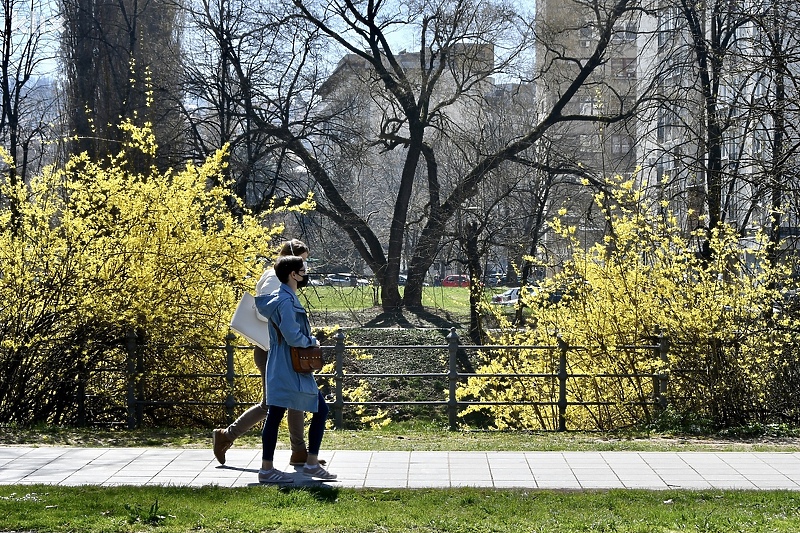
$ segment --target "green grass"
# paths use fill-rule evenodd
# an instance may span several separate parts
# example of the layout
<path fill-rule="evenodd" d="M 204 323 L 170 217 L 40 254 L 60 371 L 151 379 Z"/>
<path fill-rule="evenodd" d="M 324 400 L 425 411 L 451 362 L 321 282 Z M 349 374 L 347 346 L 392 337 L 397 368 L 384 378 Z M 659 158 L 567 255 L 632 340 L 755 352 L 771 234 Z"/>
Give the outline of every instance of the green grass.
<path fill-rule="evenodd" d="M 373 299 L 373 287 L 340 287 L 318 286 L 309 286 L 301 291 L 301 298 L 306 308 L 310 310 L 342 311 L 355 310 L 372 307 L 374 302 Z"/>
<path fill-rule="evenodd" d="M 484 532 L 604 532 L 629 533 L 718 532 L 795 532 L 800 530 L 800 493 L 780 491 L 760 492 L 738 491 L 655 491 L 621 490 L 576 492 L 472 489 L 428 490 L 366 490 L 314 488 L 290 489 L 257 486 L 245 488 L 110 487 L 0 486 L 0 529 L 13 531 L 105 533 L 155 531 L 164 533 L 197 531 L 210 532 L 415 532 L 479 533 Z"/>
<path fill-rule="evenodd" d="M 343 287 L 315 286 L 306 288 L 302 292 L 304 303 L 310 311 L 319 310 L 330 311 L 356 311 L 375 306 L 375 287 L 371 286 L 363 287 Z M 469 315 L 469 292 L 468 288 L 448 287 L 424 287 L 423 292 L 423 307 L 444 310 L 457 315 Z M 492 294 L 501 292 L 506 288 L 500 287 L 496 289 L 487 289 L 485 294 L 490 298 Z M 404 289 L 400 287 L 401 295 Z"/>
<path fill-rule="evenodd" d="M 720 451 L 771 451 L 800 452 L 800 441 L 795 432 L 753 435 L 744 437 L 729 434 L 700 436 L 632 430 L 606 433 L 594 432 L 567 432 L 563 433 L 520 431 L 503 432 L 491 431 L 468 431 L 452 432 L 440 427 L 423 423 L 394 423 L 380 429 L 345 430 L 327 430 L 323 443 L 323 449 L 333 450 L 466 451 Z M 163 446 L 197 449 L 210 447 L 210 429 L 145 428 L 131 431 L 120 429 L 75 428 L 42 426 L 28 429 L 7 427 L 0 430 L 0 445 L 63 446 L 116 446 L 120 447 Z M 257 431 L 252 431 L 237 440 L 236 447 L 260 448 L 261 440 Z M 286 448 L 284 431 L 278 446 Z"/>

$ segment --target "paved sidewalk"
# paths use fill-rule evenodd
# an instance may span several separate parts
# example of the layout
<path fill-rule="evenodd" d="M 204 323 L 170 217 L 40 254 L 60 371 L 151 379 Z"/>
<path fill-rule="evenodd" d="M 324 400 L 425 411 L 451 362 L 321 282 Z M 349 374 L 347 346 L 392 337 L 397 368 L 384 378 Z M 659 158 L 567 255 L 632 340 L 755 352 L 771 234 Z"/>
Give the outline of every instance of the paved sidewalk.
<path fill-rule="evenodd" d="M 330 471 L 338 474 L 338 480 L 324 485 L 353 488 L 440 488 L 470 486 L 478 487 L 581 490 L 588 489 L 777 489 L 800 490 L 800 453 L 672 452 L 451 452 L 333 451 L 323 450 L 322 457 L 327 459 Z M 0 446 L 0 484 L 104 485 L 168 485 L 191 486 L 214 485 L 229 487 L 257 485 L 257 472 L 260 465 L 260 449 L 234 448 L 228 451 L 226 466 L 218 465 L 210 450 L 159 448 L 89 448 Z M 296 485 L 319 484 L 288 465 L 289 451 L 277 450 L 275 458 L 276 466 L 294 474 Z"/>

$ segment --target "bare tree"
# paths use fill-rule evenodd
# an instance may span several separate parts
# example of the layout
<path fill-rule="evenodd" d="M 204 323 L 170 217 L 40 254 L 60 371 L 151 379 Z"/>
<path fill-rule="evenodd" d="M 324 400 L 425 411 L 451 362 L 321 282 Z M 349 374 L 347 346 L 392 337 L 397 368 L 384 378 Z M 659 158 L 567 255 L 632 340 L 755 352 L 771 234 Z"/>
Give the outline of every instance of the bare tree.
<path fill-rule="evenodd" d="M 800 23 L 800 10 L 795 2 L 774 1 L 770 7 L 756 14 L 752 24 L 751 55 L 755 64 L 748 77 L 750 93 L 748 115 L 750 119 L 753 141 L 750 165 L 759 177 L 752 185 L 757 192 L 753 195 L 748 215 L 756 211 L 762 198 L 767 197 L 769 219 L 768 259 L 774 264 L 778 261 L 782 239 L 792 240 L 785 248 L 796 251 L 800 216 L 797 200 L 800 184 L 797 179 L 800 150 L 800 130 L 796 119 L 800 116 Z"/>
<path fill-rule="evenodd" d="M 156 163 L 165 168 L 175 163 L 183 152 L 183 129 L 176 103 L 182 99 L 175 82 L 181 55 L 180 48 L 181 32 L 177 22 L 178 10 L 174 3 L 157 0 L 61 0 L 65 24 L 62 40 L 64 56 L 69 130 L 78 137 L 73 150 L 86 153 L 93 157 L 118 151 L 121 135 L 115 128 L 121 119 L 148 121 L 152 124 L 161 148 Z"/>
<path fill-rule="evenodd" d="M 687 231 L 702 229 L 709 233 L 722 223 L 733 224 L 745 238 L 754 226 L 766 222 L 772 210 L 773 247 L 776 241 L 780 219 L 781 188 L 786 186 L 787 165 L 796 151 L 787 140 L 797 136 L 787 128 L 787 104 L 793 100 L 786 85 L 796 67 L 797 58 L 791 28 L 796 27 L 797 16 L 775 19 L 774 8 L 784 13 L 795 8 L 781 2 L 753 3 L 719 1 L 700 3 L 682 0 L 662 3 L 657 13 L 657 49 L 650 61 L 661 66 L 654 76 L 660 84 L 653 96 L 655 118 L 650 121 L 658 149 L 645 155 L 657 161 L 657 179 L 653 180 L 662 196 L 685 221 Z M 698 241 L 699 253 L 708 258 L 711 254 L 706 237 Z"/>
<path fill-rule="evenodd" d="M 524 165 L 530 169 L 599 181 L 575 161 L 538 161 L 535 149 L 558 124 L 581 122 L 611 125 L 631 117 L 636 105 L 619 94 L 619 105 L 588 115 L 570 107 L 573 98 L 603 64 L 617 23 L 639 8 L 628 0 L 620 0 L 596 9 L 597 37 L 585 58 L 557 54 L 548 61 L 569 66 L 560 91 L 537 113 L 526 114 L 535 120 L 515 122 L 498 137 L 482 131 L 480 111 L 494 91 L 496 78 L 502 77 L 523 85 L 533 81 L 530 57 L 533 45 L 532 17 L 500 3 L 446 0 L 435 2 L 344 4 L 295 0 L 292 8 L 259 11 L 261 17 L 254 17 L 243 3 L 235 18 L 246 12 L 247 30 L 225 33 L 220 17 L 214 24 L 222 64 L 236 77 L 229 95 L 242 135 L 263 135 L 275 161 L 292 161 L 293 172 L 273 182 L 287 195 L 300 192 L 305 183 L 297 178 L 305 174 L 314 180 L 318 210 L 345 233 L 381 285 L 382 304 L 386 310 L 421 306 L 422 286 L 451 221 L 488 180 L 496 178 L 504 165 Z M 382 177 L 378 205 L 363 202 L 363 195 L 353 196 L 353 177 Z M 415 47 L 398 52 L 392 35 L 399 27 L 413 35 Z M 336 49 L 346 52 L 333 74 L 324 71 L 325 61 Z M 397 288 L 401 265 L 407 264 L 408 276 L 403 298 Z M 539 35 L 538 44 L 547 44 L 547 35 Z M 541 215 L 532 227 L 542 228 Z M 460 155 L 440 157 L 439 152 Z M 376 216 L 386 208 L 387 216 Z"/>
<path fill-rule="evenodd" d="M 259 176 L 258 168 L 269 148 L 249 124 L 242 93 L 243 89 L 232 63 L 246 61 L 252 62 L 243 66 L 251 78 L 258 67 L 265 67 L 269 53 L 260 53 L 257 48 L 249 52 L 247 35 L 259 34 L 259 27 L 270 25 L 255 18 L 255 10 L 248 10 L 246 3 L 227 0 L 209 1 L 203 0 L 186 5 L 190 25 L 187 60 L 183 78 L 183 86 L 188 99 L 183 110 L 191 127 L 191 139 L 195 152 L 208 155 L 220 146 L 229 144 L 231 152 L 229 174 L 233 181 L 233 193 L 247 201 L 247 186 L 261 188 L 266 192 L 265 197 L 274 196 L 274 182 L 261 181 L 265 176 Z M 264 174 L 270 176 L 267 168 Z"/>
<path fill-rule="evenodd" d="M 386 254 L 364 220 L 352 217 L 352 210 L 339 196 L 334 184 L 321 169 L 308 165 L 325 194 L 337 222 L 347 231 L 381 283 L 384 309 L 421 305 L 422 281 L 438 249 L 446 224 L 478 189 L 479 184 L 494 174 L 502 163 L 512 161 L 535 145 L 552 126 L 566 119 L 563 113 L 568 102 L 596 68 L 601 65 L 616 21 L 630 9 L 629 2 L 623 1 L 610 5 L 593 54 L 587 60 L 575 63 L 573 58 L 559 58 L 577 65 L 572 82 L 535 125 L 505 140 L 501 147 L 472 154 L 470 168 L 447 184 L 440 182 L 441 161 L 436 156 L 432 140 L 436 134 L 453 142 L 458 131 L 468 129 L 452 118 L 456 107 L 461 111 L 484 103 L 481 88 L 493 75 L 508 74 L 531 45 L 530 33 L 516 33 L 525 18 L 503 6 L 469 2 L 442 2 L 435 4 L 410 4 L 408 11 L 392 11 L 387 4 L 351 5 L 325 4 L 316 8 L 299 0 L 293 2 L 304 18 L 366 65 L 384 102 L 382 119 L 374 137 L 387 150 L 404 148 L 405 155 L 394 205 Z M 411 193 L 418 183 L 421 169 L 428 194 L 427 218 L 411 255 L 404 297 L 401 301 L 396 285 Z M 419 46 L 413 53 L 414 68 L 404 65 L 390 43 L 390 30 L 401 24 L 416 27 Z M 580 117 L 580 119 L 609 123 L 622 119 L 622 112 L 609 116 Z"/>
<path fill-rule="evenodd" d="M 2 98 L 0 117 L 0 137 L 12 160 L 8 174 L 11 185 L 25 183 L 32 164 L 43 156 L 45 139 L 50 131 L 54 93 L 54 80 L 47 77 L 55 67 L 53 43 L 56 27 L 48 23 L 54 14 L 54 6 L 47 1 L 2 0 L 2 49 L 0 53 L 0 94 Z M 32 170 L 38 170 L 38 163 Z"/>
<path fill-rule="evenodd" d="M 725 59 L 731 57 L 732 48 L 736 42 L 739 31 L 750 17 L 741 11 L 737 4 L 726 2 L 712 2 L 706 5 L 686 0 L 680 0 L 677 9 L 686 22 L 690 38 L 689 42 L 696 68 L 697 82 L 694 89 L 698 91 L 702 112 L 701 116 L 699 146 L 701 161 L 706 163 L 699 169 L 705 177 L 708 229 L 713 230 L 722 220 L 724 177 L 723 161 L 724 131 L 731 122 L 726 120 L 724 103 L 720 94 L 721 88 L 725 86 Z M 708 249 L 704 247 L 704 253 L 708 254 Z"/>

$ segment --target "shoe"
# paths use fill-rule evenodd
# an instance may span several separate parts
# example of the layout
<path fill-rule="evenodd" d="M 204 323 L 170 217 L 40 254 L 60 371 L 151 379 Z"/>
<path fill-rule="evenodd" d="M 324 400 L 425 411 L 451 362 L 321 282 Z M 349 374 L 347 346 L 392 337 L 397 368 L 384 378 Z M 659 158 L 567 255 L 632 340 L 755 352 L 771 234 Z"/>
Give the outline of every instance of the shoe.
<path fill-rule="evenodd" d="M 224 429 L 214 429 L 212 433 L 213 452 L 215 457 L 220 464 L 225 464 L 226 459 L 225 456 L 226 451 L 232 446 L 233 442 L 226 434 Z"/>
<path fill-rule="evenodd" d="M 285 484 L 294 483 L 294 478 L 288 474 L 279 470 L 273 468 L 269 470 L 260 469 L 258 473 L 258 482 L 264 484 Z"/>
<path fill-rule="evenodd" d="M 302 466 L 306 463 L 308 456 L 308 452 L 304 450 L 293 450 L 291 454 L 289 465 L 294 466 Z M 326 464 L 326 460 L 318 460 L 319 464 L 324 465 Z"/>
<path fill-rule="evenodd" d="M 307 451 L 303 450 L 296 450 L 298 451 L 293 450 L 291 454 L 290 460 L 289 464 L 293 466 L 301 466 L 305 464 L 308 455 Z"/>
<path fill-rule="evenodd" d="M 337 475 L 331 473 L 324 469 L 321 465 L 317 464 L 312 466 L 304 465 L 303 472 L 305 475 L 324 480 L 333 480 L 337 478 Z"/>

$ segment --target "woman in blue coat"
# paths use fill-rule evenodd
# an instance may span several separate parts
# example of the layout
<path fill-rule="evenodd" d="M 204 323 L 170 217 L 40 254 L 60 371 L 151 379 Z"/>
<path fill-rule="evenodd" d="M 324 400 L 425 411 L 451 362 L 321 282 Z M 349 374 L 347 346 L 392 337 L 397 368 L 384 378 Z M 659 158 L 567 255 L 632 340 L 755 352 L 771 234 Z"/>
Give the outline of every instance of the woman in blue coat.
<path fill-rule="evenodd" d="M 327 480 L 335 479 L 336 475 L 328 472 L 319 463 L 318 456 L 324 432 L 328 408 L 312 373 L 301 374 L 294 371 L 291 361 L 290 346 L 307 347 L 319 344 L 316 338 L 312 336 L 306 312 L 296 294 L 297 289 L 307 285 L 308 277 L 303 259 L 296 256 L 284 256 L 278 258 L 274 268 L 281 285 L 278 290 L 269 295 L 256 297 L 256 307 L 261 314 L 268 318 L 270 349 L 266 367 L 266 400 L 268 412 L 262 435 L 263 450 L 262 465 L 258 478 L 260 483 L 291 483 L 295 480 L 288 474 L 274 468 L 273 460 L 280 424 L 287 408 L 313 413 L 308 435 L 308 457 L 303 467 L 303 474 L 316 478 Z"/>

